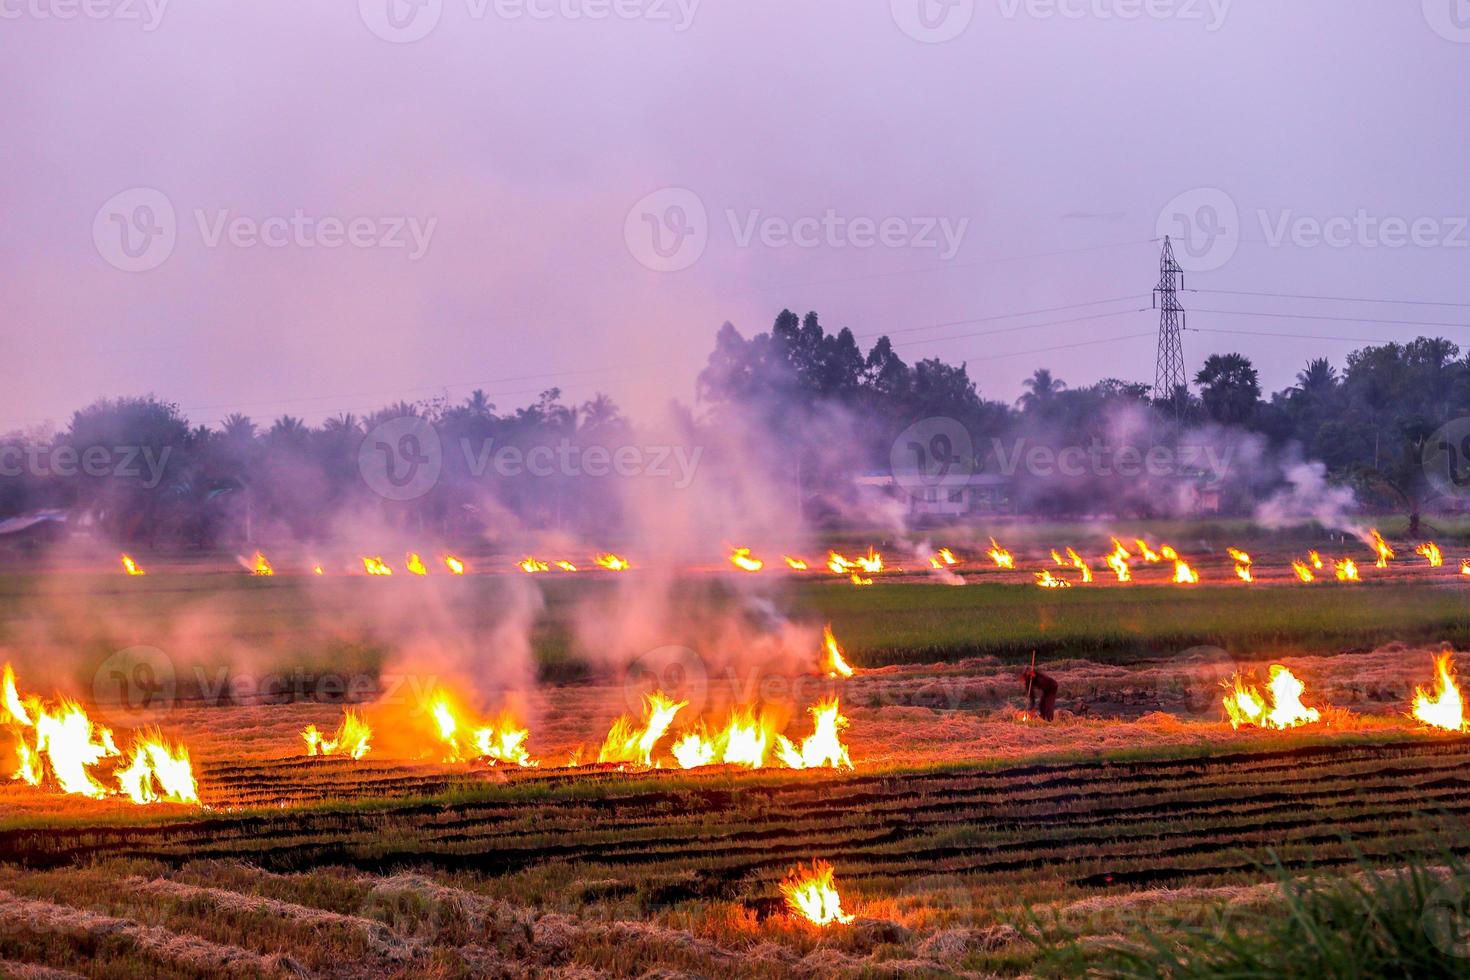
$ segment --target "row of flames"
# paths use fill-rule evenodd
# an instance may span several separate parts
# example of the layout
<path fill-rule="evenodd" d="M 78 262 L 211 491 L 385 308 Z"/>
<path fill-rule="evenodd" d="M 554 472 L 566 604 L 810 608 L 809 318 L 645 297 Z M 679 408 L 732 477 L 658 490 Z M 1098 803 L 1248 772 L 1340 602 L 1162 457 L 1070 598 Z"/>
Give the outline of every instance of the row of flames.
<path fill-rule="evenodd" d="M 187 748 L 167 741 L 156 730 L 135 733 L 128 753 L 119 750 L 111 729 L 94 722 L 78 703 L 63 698 L 52 704 L 35 695 L 21 696 L 12 666 L 7 663 L 0 674 L 0 724 L 9 729 L 16 742 L 16 766 L 11 777 L 33 786 L 55 787 L 64 793 L 92 798 L 123 797 L 139 805 L 157 802 L 199 803 L 198 788 Z"/>
<path fill-rule="evenodd" d="M 1270 667 L 1267 684 L 1260 686 L 1239 673 L 1225 684 L 1224 709 L 1233 729 L 1245 726 L 1283 730 L 1319 722 L 1323 716 L 1319 710 L 1304 703 L 1305 684 L 1286 667 L 1278 664 Z M 1464 712 L 1464 705 L 1452 662 L 1452 652 L 1446 650 L 1434 658 L 1435 679 L 1429 687 L 1417 687 L 1412 701 L 1410 717 L 1429 728 L 1457 732 L 1470 731 Z"/>

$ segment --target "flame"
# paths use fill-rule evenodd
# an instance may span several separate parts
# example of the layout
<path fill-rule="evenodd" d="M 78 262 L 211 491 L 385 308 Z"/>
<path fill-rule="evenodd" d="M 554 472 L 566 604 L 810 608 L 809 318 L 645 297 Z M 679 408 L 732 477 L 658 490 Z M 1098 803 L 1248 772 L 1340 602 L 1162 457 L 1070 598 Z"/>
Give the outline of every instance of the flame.
<path fill-rule="evenodd" d="M 622 557 L 612 553 L 605 553 L 597 556 L 594 560 L 597 565 L 602 568 L 607 570 L 620 572 L 625 571 L 631 567 L 629 561 Z"/>
<path fill-rule="evenodd" d="M 155 731 L 135 735 L 127 766 L 114 763 L 111 775 L 118 786 L 114 789 L 103 782 L 100 770 L 103 761 L 123 758 L 109 728 L 92 722 L 84 708 L 64 697 L 51 709 L 38 697 L 20 697 L 12 667 L 7 663 L 0 675 L 0 704 L 3 708 L 3 722 L 14 729 L 17 740 L 17 766 L 11 777 L 37 787 L 49 778 L 62 792 L 98 799 L 121 794 L 139 805 L 164 800 L 183 803 L 198 803 L 197 787 L 186 748 L 166 743 Z"/>
<path fill-rule="evenodd" d="M 692 769 L 715 764 L 718 752 L 713 740 L 709 738 L 701 730 L 688 733 L 680 737 L 672 747 L 672 753 L 679 766 L 684 769 Z"/>
<path fill-rule="evenodd" d="M 428 570 L 419 554 L 415 553 L 409 553 L 406 558 L 406 568 L 409 573 L 419 576 L 427 576 Z"/>
<path fill-rule="evenodd" d="M 133 803 L 142 805 L 163 800 L 179 803 L 199 803 L 198 790 L 188 751 L 183 745 L 172 746 L 156 733 L 142 735 L 133 747 L 129 765 L 116 773 L 121 793 L 129 798 Z"/>
<path fill-rule="evenodd" d="M 141 576 L 146 574 L 145 570 L 140 567 L 130 555 L 123 554 L 119 557 L 126 575 L 133 576 Z"/>
<path fill-rule="evenodd" d="M 827 566 L 832 573 L 838 575 L 847 575 L 851 573 L 855 566 L 853 562 L 850 561 L 843 556 L 835 552 L 830 552 L 828 557 Z"/>
<path fill-rule="evenodd" d="M 1160 547 L 1159 552 L 1161 559 L 1171 561 L 1179 561 L 1179 556 L 1176 550 L 1171 546 L 1163 543 Z"/>
<path fill-rule="evenodd" d="M 309 725 L 300 733 L 306 744 L 308 756 L 327 756 L 339 754 L 349 755 L 355 761 L 369 753 L 372 730 L 358 714 L 350 709 L 345 709 L 343 718 L 335 732 L 330 738 L 323 737 L 314 724 Z"/>
<path fill-rule="evenodd" d="M 846 678 L 853 676 L 854 670 L 846 661 L 833 633 L 830 624 L 824 627 L 823 638 L 823 645 L 825 657 L 823 668 L 829 678 L 841 677 Z"/>
<path fill-rule="evenodd" d="M 1254 581 L 1252 569 L 1253 560 L 1250 554 L 1235 548 L 1227 548 L 1227 552 L 1236 563 L 1235 573 L 1240 580 L 1248 584 Z"/>
<path fill-rule="evenodd" d="M 1129 562 L 1130 554 L 1127 550 L 1115 537 L 1113 540 L 1114 550 L 1104 558 L 1106 562 L 1115 574 L 1118 582 L 1123 583 L 1130 582 L 1132 577 Z"/>
<path fill-rule="evenodd" d="M 998 568 L 1009 570 L 1014 568 L 1014 555 L 1002 546 L 992 537 L 990 539 L 991 549 L 986 553 Z"/>
<path fill-rule="evenodd" d="M 1043 571 L 1034 573 L 1036 584 L 1040 587 L 1050 589 L 1068 588 L 1071 587 L 1071 583 L 1055 577 L 1048 569 Z"/>
<path fill-rule="evenodd" d="M 443 562 L 450 572 L 455 575 L 464 575 L 466 571 L 466 565 L 462 560 L 453 555 L 444 555 Z"/>
<path fill-rule="evenodd" d="M 1174 584 L 1197 584 L 1200 580 L 1199 574 L 1185 561 L 1177 557 L 1173 559 L 1175 564 L 1175 571 L 1173 579 Z"/>
<path fill-rule="evenodd" d="M 1059 551 L 1055 549 L 1051 549 L 1050 556 L 1054 564 L 1059 567 L 1068 567 L 1068 562 L 1064 560 Z"/>
<path fill-rule="evenodd" d="M 800 558 L 787 555 L 783 555 L 783 559 L 790 569 L 798 571 L 804 571 L 808 569 L 808 563 L 804 560 Z"/>
<path fill-rule="evenodd" d="M 1293 561 L 1292 566 L 1293 570 L 1298 578 L 1302 583 L 1312 583 L 1315 579 L 1315 574 L 1312 568 L 1307 562 L 1301 561 Z"/>
<path fill-rule="evenodd" d="M 959 564 L 959 560 L 950 548 L 940 548 L 930 559 L 930 564 L 933 569 L 940 570 L 946 567 L 951 567 Z"/>
<path fill-rule="evenodd" d="M 859 557 L 855 559 L 856 564 L 865 572 L 869 574 L 876 574 L 883 571 L 884 565 L 882 556 L 870 548 L 866 557 Z"/>
<path fill-rule="evenodd" d="M 1463 712 L 1462 697 L 1455 678 L 1452 662 L 1452 651 L 1446 650 L 1435 658 L 1436 682 L 1433 693 L 1422 687 L 1416 689 L 1412 713 L 1413 717 L 1427 726 L 1452 731 L 1467 730 Z"/>
<path fill-rule="evenodd" d="M 825 767 L 853 769 L 848 749 L 841 741 L 839 733 L 849 725 L 848 719 L 840 713 L 839 699 L 835 696 L 829 700 L 823 700 L 809 709 L 814 725 L 813 734 L 803 739 L 799 747 L 783 735 L 776 736 L 776 754 L 782 763 L 790 769 L 808 769 Z"/>
<path fill-rule="evenodd" d="M 1370 538 L 1368 543 L 1377 554 L 1376 567 L 1381 568 L 1387 568 L 1389 560 L 1395 558 L 1395 553 L 1375 527 L 1369 531 Z"/>
<path fill-rule="evenodd" d="M 1436 543 L 1432 542 L 1426 542 L 1421 544 L 1415 549 L 1415 553 L 1425 557 L 1428 561 L 1431 567 L 1438 568 L 1443 566 L 1444 562 L 1442 551 Z"/>
<path fill-rule="evenodd" d="M 444 747 L 444 762 L 449 763 L 471 760 L 486 760 L 492 763 L 506 763 L 529 768 L 540 765 L 529 754 L 526 748 L 529 732 L 510 712 L 503 712 L 494 722 L 477 722 L 463 720 L 450 693 L 438 691 L 428 706 L 439 739 Z"/>
<path fill-rule="evenodd" d="M 275 573 L 273 567 L 263 553 L 257 550 L 254 554 L 252 562 L 252 574 L 256 576 L 273 576 Z"/>
<path fill-rule="evenodd" d="M 814 861 L 809 868 L 798 866 L 778 885 L 792 914 L 823 928 L 833 923 L 848 923 L 854 920 L 854 916 L 843 912 L 839 895 L 833 883 L 834 871 L 832 865 L 824 861 Z"/>
<path fill-rule="evenodd" d="M 1135 539 L 1135 543 L 1138 547 L 1140 556 L 1148 563 L 1157 563 L 1161 560 L 1163 556 L 1154 550 L 1142 539 Z M 1122 549 L 1122 546 L 1114 538 L 1114 543 L 1118 549 Z M 1122 555 L 1128 557 L 1126 551 Z"/>
<path fill-rule="evenodd" d="M 874 579 L 865 577 L 858 573 L 853 572 L 850 579 L 854 586 L 870 586 L 874 584 Z"/>
<path fill-rule="evenodd" d="M 565 560 L 555 560 L 552 564 L 559 569 L 566 572 L 577 572 L 578 570 L 577 565 Z"/>
<path fill-rule="evenodd" d="M 1462 559 L 1460 567 L 1460 575 L 1470 576 L 1470 558 Z"/>
<path fill-rule="evenodd" d="M 1345 558 L 1334 562 L 1334 572 L 1338 581 L 1347 582 L 1356 582 L 1361 580 L 1356 562 L 1349 558 Z"/>
<path fill-rule="evenodd" d="M 764 561 L 753 557 L 749 548 L 735 548 L 729 557 L 731 564 L 744 571 L 752 573 L 759 572 L 764 566 Z"/>
<path fill-rule="evenodd" d="M 361 558 L 366 573 L 373 576 L 391 576 L 393 573 L 392 569 L 379 557 L 367 556 Z"/>
<path fill-rule="evenodd" d="M 1319 571 L 1324 569 L 1324 563 L 1318 551 L 1313 550 L 1309 552 L 1308 558 L 1314 569 Z"/>
<path fill-rule="evenodd" d="M 322 565 L 318 563 L 312 566 L 312 574 L 319 576 L 324 576 L 324 570 Z"/>
<path fill-rule="evenodd" d="M 1264 728 L 1286 729 L 1320 721 L 1320 714 L 1316 709 L 1304 706 L 1300 699 L 1306 687 L 1283 665 L 1274 665 L 1270 668 L 1267 692 L 1262 692 L 1258 686 L 1250 684 L 1239 674 L 1225 685 L 1227 691 L 1223 704 L 1234 729 L 1246 724 Z"/>
<path fill-rule="evenodd" d="M 1084 559 L 1073 549 L 1069 547 L 1067 550 L 1067 554 L 1073 567 L 1081 571 L 1083 584 L 1091 583 L 1093 580 L 1093 574 L 1090 568 Z"/>
<path fill-rule="evenodd" d="M 538 560 L 532 556 L 528 556 L 517 563 L 521 570 L 528 574 L 543 573 L 549 571 L 549 566 L 546 562 Z"/>
<path fill-rule="evenodd" d="M 644 716 L 641 724 L 629 716 L 621 716 L 614 722 L 599 751 L 598 762 L 632 763 L 650 767 L 654 747 L 668 730 L 680 710 L 687 706 L 687 701 L 674 701 L 661 692 L 652 692 L 644 696 Z"/>

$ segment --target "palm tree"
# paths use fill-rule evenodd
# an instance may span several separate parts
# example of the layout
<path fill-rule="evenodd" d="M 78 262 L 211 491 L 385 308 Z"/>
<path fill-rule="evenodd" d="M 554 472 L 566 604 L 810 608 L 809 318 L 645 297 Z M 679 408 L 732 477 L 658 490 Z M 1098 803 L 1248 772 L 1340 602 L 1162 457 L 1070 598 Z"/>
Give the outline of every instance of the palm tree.
<path fill-rule="evenodd" d="M 1019 403 L 1023 410 L 1029 411 L 1043 408 L 1051 403 L 1055 397 L 1067 388 L 1067 383 L 1054 377 L 1049 369 L 1040 368 L 1022 383 L 1027 390 L 1020 399 Z"/>
<path fill-rule="evenodd" d="M 1297 383 L 1292 390 L 1304 396 L 1319 397 L 1335 390 L 1339 383 L 1339 378 L 1336 370 L 1327 358 L 1319 358 L 1309 361 L 1303 370 L 1297 373 L 1296 378 Z"/>
<path fill-rule="evenodd" d="M 256 424 L 248 417 L 240 413 L 232 413 L 223 420 L 221 426 L 221 433 L 228 441 L 240 443 L 249 443 L 255 439 L 257 432 Z"/>

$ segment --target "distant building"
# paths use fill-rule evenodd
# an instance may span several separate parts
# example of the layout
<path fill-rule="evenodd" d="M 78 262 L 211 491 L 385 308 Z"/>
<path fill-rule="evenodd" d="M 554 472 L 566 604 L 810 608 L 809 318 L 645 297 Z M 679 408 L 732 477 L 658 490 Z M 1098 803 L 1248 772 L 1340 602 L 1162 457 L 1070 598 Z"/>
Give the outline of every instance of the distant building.
<path fill-rule="evenodd" d="M 899 482 L 891 473 L 862 475 L 855 481 L 861 492 L 882 494 L 906 502 L 909 515 L 920 517 L 953 518 L 975 515 L 1009 514 L 1011 505 L 1010 492 L 1013 481 L 1008 477 L 986 473 L 948 475 L 914 486 Z"/>

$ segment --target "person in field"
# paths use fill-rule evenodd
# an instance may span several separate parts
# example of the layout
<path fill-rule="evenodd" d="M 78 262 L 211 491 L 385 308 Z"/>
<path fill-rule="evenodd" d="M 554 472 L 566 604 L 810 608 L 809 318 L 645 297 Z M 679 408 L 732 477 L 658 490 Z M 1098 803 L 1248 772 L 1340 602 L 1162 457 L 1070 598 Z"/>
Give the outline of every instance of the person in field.
<path fill-rule="evenodd" d="M 1047 722 L 1054 721 L 1055 705 L 1059 685 L 1055 679 L 1036 670 L 1035 666 L 1029 666 L 1023 672 L 1020 678 L 1026 688 L 1028 697 L 1028 712 L 1037 712 L 1039 703 L 1039 714 Z"/>

